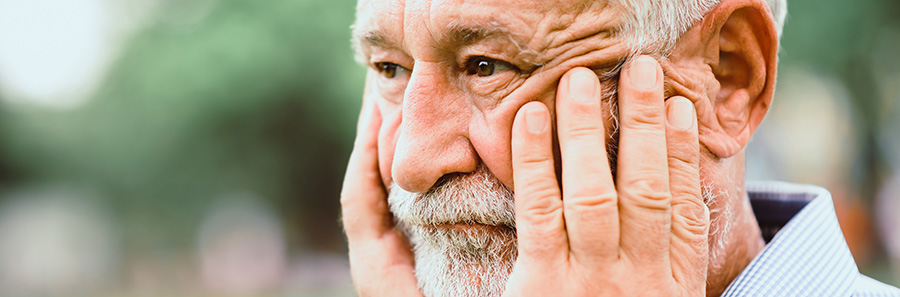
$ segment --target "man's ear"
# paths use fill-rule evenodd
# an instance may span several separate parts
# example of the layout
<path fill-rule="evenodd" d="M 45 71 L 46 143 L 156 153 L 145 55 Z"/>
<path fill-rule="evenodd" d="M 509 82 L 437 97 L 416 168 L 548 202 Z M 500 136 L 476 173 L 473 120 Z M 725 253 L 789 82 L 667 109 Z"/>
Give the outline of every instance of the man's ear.
<path fill-rule="evenodd" d="M 695 35 L 689 40 L 681 40 L 681 42 L 700 42 L 690 47 L 699 51 L 718 83 L 718 92 L 707 90 L 708 106 L 698 106 L 698 111 L 705 110 L 707 114 L 699 114 L 701 129 L 699 137 L 702 144 L 719 158 L 728 158 L 740 152 L 746 145 L 754 132 L 763 119 L 771 103 L 773 96 L 777 63 L 778 38 L 773 19 L 768 7 L 763 0 L 724 0 L 708 14 L 687 35 Z"/>

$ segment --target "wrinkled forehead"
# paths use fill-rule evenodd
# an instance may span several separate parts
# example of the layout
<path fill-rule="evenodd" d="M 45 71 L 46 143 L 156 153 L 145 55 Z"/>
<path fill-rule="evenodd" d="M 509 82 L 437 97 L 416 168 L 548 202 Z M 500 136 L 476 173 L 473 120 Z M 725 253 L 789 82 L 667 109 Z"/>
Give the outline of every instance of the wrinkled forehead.
<path fill-rule="evenodd" d="M 585 11 L 604 7 L 606 2 L 601 0 L 557 0 L 535 1 L 507 0 L 360 0 L 357 9 L 357 19 L 354 29 L 354 36 L 365 39 L 367 33 L 376 32 L 380 33 L 379 38 L 390 37 L 392 42 L 405 47 L 418 47 L 419 37 L 433 41 L 443 37 L 455 28 L 465 27 L 470 28 L 490 28 L 517 36 L 526 42 L 535 35 L 537 31 L 547 31 L 562 30 L 566 20 Z"/>
<path fill-rule="evenodd" d="M 557 0 L 535 1 L 507 0 L 359 0 L 357 7 L 357 17 L 361 19 L 370 17 L 378 16 L 396 21 L 415 19 L 428 20 L 432 22 L 445 21 L 449 18 L 459 18 L 466 19 L 491 16 L 500 17 L 510 16 L 525 17 L 538 17 L 549 13 L 553 14 L 566 12 L 573 13 L 586 9 L 593 3 L 603 3 L 607 1 L 597 0 Z"/>

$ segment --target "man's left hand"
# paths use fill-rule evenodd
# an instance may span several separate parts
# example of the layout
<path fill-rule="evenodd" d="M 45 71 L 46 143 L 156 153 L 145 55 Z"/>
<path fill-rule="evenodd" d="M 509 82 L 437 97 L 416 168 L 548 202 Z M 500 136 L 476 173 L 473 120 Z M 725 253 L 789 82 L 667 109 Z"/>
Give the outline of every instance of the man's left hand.
<path fill-rule="evenodd" d="M 562 187 L 558 182 L 555 172 L 550 114 L 547 107 L 539 102 L 530 102 L 520 109 L 514 121 L 512 143 L 514 183 L 519 254 L 504 296 L 705 296 L 708 253 L 709 212 L 701 196 L 699 177 L 699 149 L 696 113 L 691 102 L 683 97 L 663 98 L 663 73 L 657 61 L 645 55 L 633 60 L 623 71 L 618 87 L 620 135 L 615 183 L 608 163 L 601 100 L 601 88 L 596 75 L 586 68 L 574 68 L 562 78 L 556 101 L 557 125 L 562 166 Z"/>

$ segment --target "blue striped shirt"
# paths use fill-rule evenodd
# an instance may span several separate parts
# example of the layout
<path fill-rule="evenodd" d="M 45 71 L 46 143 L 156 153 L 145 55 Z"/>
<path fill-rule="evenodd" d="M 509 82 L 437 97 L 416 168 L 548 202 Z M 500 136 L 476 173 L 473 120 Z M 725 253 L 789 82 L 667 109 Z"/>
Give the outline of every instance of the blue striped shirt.
<path fill-rule="evenodd" d="M 834 210 L 831 194 L 821 187 L 777 182 L 748 183 L 747 189 L 754 211 L 767 243 L 765 247 L 726 289 L 722 296 L 858 296 L 900 296 L 900 290 L 860 274 L 843 236 Z"/>

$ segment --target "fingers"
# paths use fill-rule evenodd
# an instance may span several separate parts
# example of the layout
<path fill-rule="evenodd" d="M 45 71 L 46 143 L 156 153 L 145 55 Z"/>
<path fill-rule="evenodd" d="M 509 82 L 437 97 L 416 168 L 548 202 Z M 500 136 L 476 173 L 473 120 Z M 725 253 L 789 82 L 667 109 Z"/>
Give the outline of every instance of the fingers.
<path fill-rule="evenodd" d="M 568 72 L 561 80 L 556 100 L 557 110 L 557 121 L 563 172 L 562 184 L 563 192 L 564 216 L 572 255 L 582 261 L 596 264 L 596 261 L 616 259 L 618 255 L 619 239 L 619 219 L 616 192 L 607 158 L 604 122 L 601 106 L 601 89 L 598 78 L 595 73 L 586 68 L 577 68 Z"/>
<path fill-rule="evenodd" d="M 620 244 L 623 253 L 635 260 L 661 265 L 668 269 L 670 226 L 671 219 L 670 208 L 669 180 L 667 171 L 666 129 L 662 82 L 662 71 L 656 60 L 648 56 L 638 56 L 626 67 L 619 82 L 619 97 L 620 145 L 618 153 L 617 189 L 619 196 L 621 233 Z"/>
<path fill-rule="evenodd" d="M 666 105 L 667 113 L 667 125 L 666 130 L 670 186 L 672 197 L 671 263 L 674 279 L 694 292 L 705 288 L 705 282 L 699 280 L 706 278 L 708 255 L 708 244 L 707 237 L 709 225 L 709 211 L 702 198 L 699 177 L 699 150 L 697 118 L 693 103 L 686 98 L 678 96 L 669 99 Z"/>
<path fill-rule="evenodd" d="M 381 116 L 373 100 L 366 100 L 363 104 L 356 137 L 341 192 L 342 220 L 349 241 L 375 237 L 393 227 L 386 199 L 386 194 L 379 175 L 377 157 L 377 136 L 381 120 Z"/>
<path fill-rule="evenodd" d="M 562 212 L 562 202 L 553 164 L 552 139 L 549 111 L 545 105 L 539 102 L 530 102 L 520 108 L 514 121 L 512 133 L 512 157 L 514 177 L 515 211 L 519 253 L 517 262 L 561 263 L 560 258 L 567 255 L 566 235 Z"/>
<path fill-rule="evenodd" d="M 421 296 L 414 274 L 412 249 L 404 235 L 394 227 L 378 170 L 377 151 L 377 133 L 380 127 L 381 116 L 375 104 L 375 98 L 368 98 L 364 101 L 359 121 L 357 135 L 344 180 L 341 194 L 342 220 L 348 240 L 351 275 L 359 296 Z M 373 94 L 367 84 L 366 97 Z"/>

